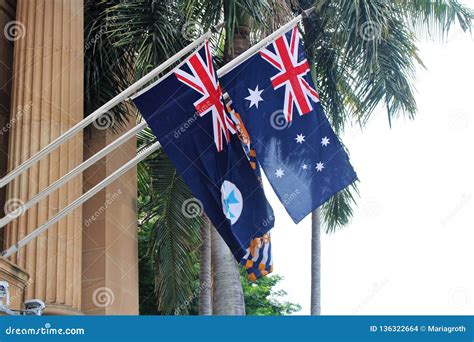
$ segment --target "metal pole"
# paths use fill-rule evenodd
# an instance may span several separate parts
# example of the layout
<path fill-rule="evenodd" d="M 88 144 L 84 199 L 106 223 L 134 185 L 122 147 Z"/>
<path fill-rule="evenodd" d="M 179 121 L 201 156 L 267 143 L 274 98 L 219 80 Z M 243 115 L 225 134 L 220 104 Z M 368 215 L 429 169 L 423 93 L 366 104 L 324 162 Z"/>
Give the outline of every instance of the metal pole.
<path fill-rule="evenodd" d="M 0 229 L 16 218 L 22 215 L 27 210 L 44 198 L 81 173 L 92 165 L 123 144 L 147 126 L 147 122 L 142 122 L 105 147 L 88 159 L 57 180 L 37 194 L 27 202 L 13 211 L 9 213 L 4 217 L 0 219 Z"/>
<path fill-rule="evenodd" d="M 48 221 L 43 224 L 8 249 L 2 252 L 1 257 L 8 257 L 17 251 L 22 247 L 34 239 L 51 226 L 59 221 L 71 212 L 77 207 L 82 204 L 125 173 L 152 153 L 160 148 L 160 142 L 156 142 L 144 150 L 117 170 L 74 201 Z"/>

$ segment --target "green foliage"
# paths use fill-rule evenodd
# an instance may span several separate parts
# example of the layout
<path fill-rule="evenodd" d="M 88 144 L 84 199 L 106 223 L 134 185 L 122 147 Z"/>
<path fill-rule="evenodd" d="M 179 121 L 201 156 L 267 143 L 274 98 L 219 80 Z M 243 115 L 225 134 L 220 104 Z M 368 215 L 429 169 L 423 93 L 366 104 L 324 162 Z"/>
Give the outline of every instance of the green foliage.
<path fill-rule="evenodd" d="M 185 215 L 184 208 L 186 201 L 193 198 L 192 194 L 163 151 L 159 151 L 146 160 L 144 170 L 149 176 L 148 190 L 143 189 L 144 185 L 140 185 L 142 191 L 139 203 L 139 209 L 141 224 L 141 242 L 149 246 L 147 254 L 143 254 L 143 258 L 149 258 L 149 260 L 143 260 L 144 271 L 153 270 L 155 287 L 154 291 L 157 297 L 158 310 L 165 314 L 172 314 L 193 296 L 193 292 L 198 274 L 199 257 L 198 252 L 200 244 L 200 228 L 202 223 L 200 216 Z M 181 309 L 180 313 L 187 313 L 190 308 L 186 306 Z"/>
<path fill-rule="evenodd" d="M 403 11 L 404 15 L 407 19 L 407 23 L 411 25 L 415 31 L 425 33 L 429 36 L 434 36 L 445 37 L 453 25 L 457 23 L 463 31 L 471 31 L 472 23 L 474 16 L 473 10 L 467 7 L 456 0 L 398 0 L 399 8 Z"/>
<path fill-rule="evenodd" d="M 106 13 L 107 9 L 114 5 L 119 0 L 84 0 L 84 110 L 86 116 L 117 95 L 130 84 L 133 67 L 132 61 L 129 49 L 125 46 L 119 47 L 114 46 L 113 41 L 109 35 L 109 23 Z M 114 122 L 121 124 L 133 117 L 134 112 L 129 110 L 127 106 L 121 103 L 109 112 L 114 116 Z"/>
<path fill-rule="evenodd" d="M 158 309 L 158 298 L 155 292 L 155 279 L 152 258 L 149 257 L 150 241 L 150 232 L 152 225 L 142 225 L 138 233 L 139 271 L 139 307 L 140 315 L 158 315 L 162 313 Z M 140 195 L 139 197 L 139 203 L 140 201 Z"/>
<path fill-rule="evenodd" d="M 283 278 L 278 275 L 272 275 L 261 278 L 253 283 L 249 281 L 244 270 L 241 274 L 241 279 L 244 295 L 247 315 L 258 315 L 273 316 L 288 315 L 302 310 L 300 305 L 289 302 L 283 300 L 287 293 L 283 290 L 275 290 L 275 288 Z"/>

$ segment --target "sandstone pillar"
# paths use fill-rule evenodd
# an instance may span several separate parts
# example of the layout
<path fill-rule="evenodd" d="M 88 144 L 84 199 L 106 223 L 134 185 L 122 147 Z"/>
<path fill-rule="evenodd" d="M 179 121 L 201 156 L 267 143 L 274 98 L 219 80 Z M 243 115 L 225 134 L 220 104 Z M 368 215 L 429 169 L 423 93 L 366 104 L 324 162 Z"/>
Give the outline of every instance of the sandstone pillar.
<path fill-rule="evenodd" d="M 7 260 L 0 257 L 0 280 L 8 282 L 9 286 L 10 305 L 9 309 L 15 310 L 24 309 L 23 305 L 24 299 L 24 294 L 25 290 L 29 285 L 30 283 L 28 275 L 24 270 L 18 267 Z"/>
<path fill-rule="evenodd" d="M 16 21 L 25 28 L 23 36 L 15 41 L 13 64 L 12 105 L 12 126 L 9 139 L 9 170 L 13 169 L 83 118 L 83 0 L 17 0 Z M 11 261 L 28 272 L 32 280 L 25 293 L 25 299 L 36 298 L 42 299 L 48 305 L 45 314 L 52 313 L 72 314 L 79 313 L 81 302 L 81 279 L 82 209 L 79 208 L 12 256 Z M 14 206 L 27 200 L 82 161 L 82 133 L 77 135 L 9 184 L 7 191 L 7 202 Z M 54 215 L 82 193 L 82 177 L 77 177 L 72 181 L 12 222 L 6 229 L 5 244 L 10 246 Z"/>
<path fill-rule="evenodd" d="M 3 33 L 0 37 L 0 177 L 3 177 L 7 171 L 8 139 L 8 135 L 10 127 L 10 112 L 11 90 L 12 67 L 14 36 L 8 36 Z M 7 28 L 12 26 L 15 19 L 15 6 L 16 4 L 14 0 L 0 0 L 0 28 Z M 3 210 L 5 202 L 5 187 L 0 190 L 0 213 L 3 217 Z M 0 246 L 3 246 L 3 237 L 4 233 L 2 229 L 0 232 Z"/>
<path fill-rule="evenodd" d="M 89 315 L 138 315 L 138 255 L 136 199 L 137 193 L 136 178 L 136 169 L 134 168 L 108 186 L 83 205 L 83 251 L 82 312 Z M 136 137 L 132 139 L 91 167 L 84 174 L 84 192 L 102 180 L 136 155 Z M 92 125 L 85 131 L 84 142 L 84 158 L 87 158 L 117 138 L 132 127 L 130 123 L 127 128 L 120 128 L 115 124 L 116 133 L 112 132 L 112 127 L 96 127 Z"/>

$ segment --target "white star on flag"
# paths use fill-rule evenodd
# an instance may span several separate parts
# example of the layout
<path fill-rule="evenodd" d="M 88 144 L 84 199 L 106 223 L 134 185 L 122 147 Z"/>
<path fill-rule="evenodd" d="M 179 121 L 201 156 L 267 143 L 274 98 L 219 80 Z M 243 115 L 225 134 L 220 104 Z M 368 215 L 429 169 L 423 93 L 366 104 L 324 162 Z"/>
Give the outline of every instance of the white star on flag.
<path fill-rule="evenodd" d="M 296 142 L 302 144 L 305 140 L 305 136 L 302 134 L 298 134 L 296 138 L 295 137 Z"/>
<path fill-rule="evenodd" d="M 320 162 L 319 161 L 316 165 L 316 168 L 317 172 L 321 172 L 324 168 L 324 163 Z"/>
<path fill-rule="evenodd" d="M 263 101 L 261 94 L 263 91 L 258 89 L 259 86 L 257 85 L 255 89 L 255 90 L 248 88 L 249 92 L 249 96 L 245 98 L 246 100 L 250 101 L 250 103 L 249 108 L 250 108 L 255 105 L 258 110 L 258 105 L 260 101 Z"/>
<path fill-rule="evenodd" d="M 308 167 L 308 165 L 307 164 L 303 164 L 302 167 L 302 169 L 306 170 Z"/>
<path fill-rule="evenodd" d="M 322 138 L 321 143 L 323 146 L 328 146 L 326 145 L 330 144 L 330 139 L 326 136 Z"/>
<path fill-rule="evenodd" d="M 284 175 L 284 170 L 280 168 L 276 170 L 275 174 L 277 178 L 282 178 Z"/>

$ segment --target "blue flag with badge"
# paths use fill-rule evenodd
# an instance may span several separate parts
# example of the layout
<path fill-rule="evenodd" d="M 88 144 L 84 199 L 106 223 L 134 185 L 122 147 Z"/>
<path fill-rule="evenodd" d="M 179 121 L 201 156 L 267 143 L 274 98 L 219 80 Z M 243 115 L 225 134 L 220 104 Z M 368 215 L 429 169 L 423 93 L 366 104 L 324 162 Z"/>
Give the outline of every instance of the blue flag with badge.
<path fill-rule="evenodd" d="M 274 224 L 273 211 L 265 197 L 261 183 L 253 169 L 239 139 L 236 125 L 226 111 L 208 42 L 189 57 L 167 77 L 140 92 L 133 100 L 158 139 L 168 156 L 194 195 L 202 204 L 205 212 L 231 250 L 236 259 L 244 264 L 248 264 L 250 247 L 255 251 L 255 239 L 263 239 Z M 267 247 L 254 262 L 271 265 L 271 258 Z M 254 279 L 267 273 L 254 274 Z"/>
<path fill-rule="evenodd" d="M 297 26 L 277 38 L 267 46 L 220 78 L 223 87 L 233 101 L 234 108 L 239 113 L 254 144 L 258 160 L 277 195 L 294 221 L 298 223 L 311 212 L 329 199 L 335 194 L 355 181 L 357 177 L 349 161 L 348 156 L 331 127 L 324 113 L 310 75 L 310 67 L 304 53 Z"/>

